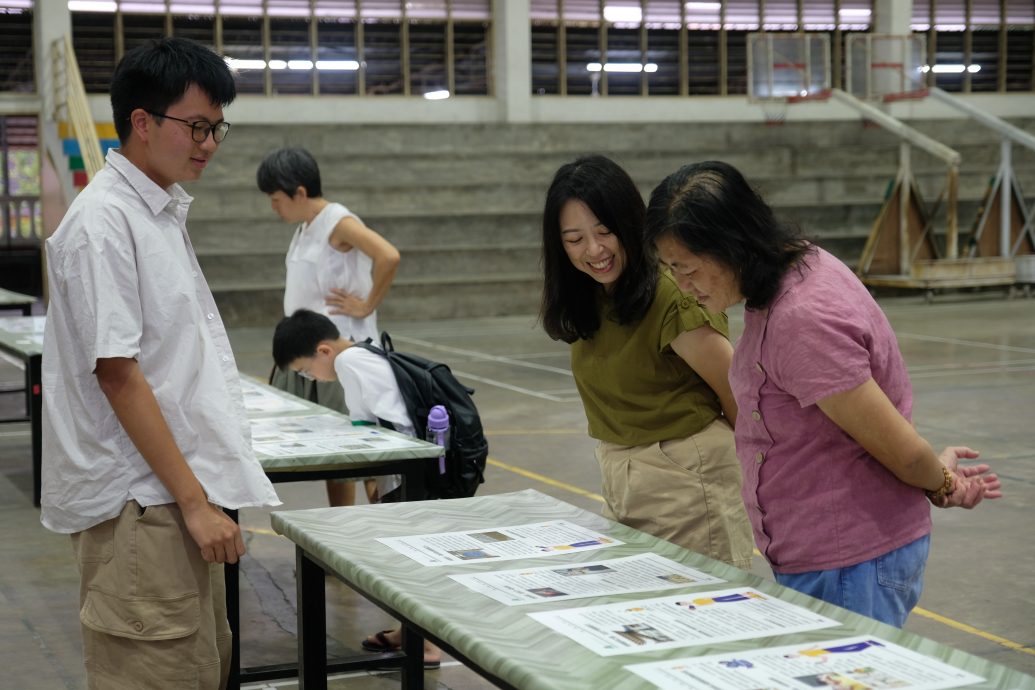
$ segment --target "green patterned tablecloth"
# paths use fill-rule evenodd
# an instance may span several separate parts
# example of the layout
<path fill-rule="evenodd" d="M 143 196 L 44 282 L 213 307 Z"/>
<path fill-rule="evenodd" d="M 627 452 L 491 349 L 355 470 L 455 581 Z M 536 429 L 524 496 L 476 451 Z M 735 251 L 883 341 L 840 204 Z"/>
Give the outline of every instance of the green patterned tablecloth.
<path fill-rule="evenodd" d="M 12 317 L 0 317 L 0 349 L 25 359 L 42 354 L 45 317 L 41 316 L 14 316 Z"/>
<path fill-rule="evenodd" d="M 0 308 L 8 309 L 19 308 L 33 304 L 37 301 L 36 297 L 15 292 L 0 288 Z"/>
<path fill-rule="evenodd" d="M 371 426 L 354 427 L 347 416 L 279 390 L 246 376 L 242 376 L 247 416 L 252 420 L 281 420 L 289 422 L 304 417 L 318 417 L 321 422 L 331 420 L 342 429 L 356 432 L 357 437 L 339 440 L 337 449 L 289 456 L 273 457 L 262 452 L 264 446 L 253 437 L 253 447 L 265 472 L 300 472 L 325 471 L 348 468 L 356 469 L 383 466 L 387 461 L 439 458 L 442 452 L 439 446 L 379 427 Z M 364 442 L 364 435 L 369 442 L 379 438 L 395 447 L 379 450 L 372 443 Z M 249 399 L 265 405 L 265 409 L 248 408 Z M 269 403 L 276 400 L 281 401 L 281 406 Z"/>
<path fill-rule="evenodd" d="M 271 519 L 273 528 L 332 569 L 333 573 L 373 600 L 386 603 L 418 627 L 427 630 L 492 675 L 510 685 L 528 690 L 590 690 L 643 688 L 646 682 L 622 667 L 632 664 L 833 639 L 863 634 L 874 635 L 988 679 L 974 688 L 1035 688 L 1035 678 L 833 606 L 603 518 L 533 490 L 456 500 L 273 512 Z M 809 632 L 703 646 L 603 657 L 527 617 L 528 613 L 644 599 L 675 593 L 718 589 L 712 584 L 665 592 L 629 594 L 509 607 L 467 589 L 448 575 L 570 564 L 628 556 L 646 552 L 654 553 L 729 580 L 727 587 L 746 585 L 840 621 L 844 625 Z M 375 540 L 380 537 L 395 537 L 519 525 L 559 519 L 569 521 L 619 539 L 624 545 L 568 555 L 501 562 L 424 567 Z"/>

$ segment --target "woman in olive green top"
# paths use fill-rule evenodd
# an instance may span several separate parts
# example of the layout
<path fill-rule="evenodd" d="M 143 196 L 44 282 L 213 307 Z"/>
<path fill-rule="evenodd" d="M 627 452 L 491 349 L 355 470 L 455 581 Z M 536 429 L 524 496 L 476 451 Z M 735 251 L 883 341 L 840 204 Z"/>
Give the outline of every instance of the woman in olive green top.
<path fill-rule="evenodd" d="M 595 454 L 601 468 L 607 512 L 615 520 L 738 567 L 749 568 L 753 549 L 752 534 L 740 495 L 741 476 L 732 434 L 737 409 L 726 378 L 732 353 L 726 315 L 706 312 L 693 298 L 682 295 L 671 276 L 660 272 L 656 258 L 643 241 L 645 205 L 633 181 L 616 163 L 602 156 L 589 156 L 567 164 L 556 173 L 548 193 L 543 218 L 543 260 L 545 277 L 541 318 L 550 337 L 571 343 L 571 367 L 586 411 L 590 436 L 599 441 Z"/>

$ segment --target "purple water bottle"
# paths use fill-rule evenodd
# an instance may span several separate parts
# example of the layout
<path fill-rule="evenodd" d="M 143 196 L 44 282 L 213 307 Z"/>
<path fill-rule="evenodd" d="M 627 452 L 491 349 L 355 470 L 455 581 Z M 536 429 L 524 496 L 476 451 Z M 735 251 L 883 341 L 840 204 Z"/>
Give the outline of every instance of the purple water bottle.
<path fill-rule="evenodd" d="M 434 405 L 428 413 L 426 440 L 440 446 L 444 449 L 448 448 L 449 442 L 449 432 L 450 422 L 448 413 L 444 406 L 440 405 Z M 440 475 L 446 474 L 445 455 L 445 449 L 439 459 L 439 471 Z"/>

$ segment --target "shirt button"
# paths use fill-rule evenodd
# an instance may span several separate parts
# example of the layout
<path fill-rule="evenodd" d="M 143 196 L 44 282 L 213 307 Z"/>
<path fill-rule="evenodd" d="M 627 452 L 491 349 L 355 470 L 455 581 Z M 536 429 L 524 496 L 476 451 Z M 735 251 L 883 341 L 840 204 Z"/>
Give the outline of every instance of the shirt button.
<path fill-rule="evenodd" d="M 752 411 L 751 415 L 754 421 L 761 421 L 761 416 L 759 412 L 760 411 L 754 410 L 756 411 Z"/>
<path fill-rule="evenodd" d="M 144 626 L 143 626 L 142 622 L 138 621 L 134 621 L 132 625 L 133 629 L 137 632 L 142 632 Z"/>
<path fill-rule="evenodd" d="M 193 277 L 197 277 L 198 275 L 199 274 L 195 271 L 192 271 L 192 275 Z"/>
<path fill-rule="evenodd" d="M 206 316 L 207 319 L 210 320 L 214 319 L 214 314 L 212 313 L 208 313 Z"/>
<path fill-rule="evenodd" d="M 690 308 L 691 305 L 689 299 L 685 298 L 681 300 L 680 305 L 682 308 L 686 309 Z"/>
<path fill-rule="evenodd" d="M 224 355 L 222 358 L 223 363 L 224 362 L 228 362 L 230 358 L 229 357 Z"/>
<path fill-rule="evenodd" d="M 762 464 L 764 460 L 764 456 L 765 457 L 763 452 L 757 452 L 755 456 L 756 462 L 758 464 Z"/>

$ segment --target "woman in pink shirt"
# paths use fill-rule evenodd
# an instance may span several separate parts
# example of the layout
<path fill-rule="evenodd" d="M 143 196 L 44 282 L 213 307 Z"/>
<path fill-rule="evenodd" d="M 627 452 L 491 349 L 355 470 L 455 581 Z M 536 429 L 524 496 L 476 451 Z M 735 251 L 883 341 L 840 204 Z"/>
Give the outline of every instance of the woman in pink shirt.
<path fill-rule="evenodd" d="M 745 330 L 736 346 L 729 379 L 740 412 L 735 429 L 736 446 L 743 473 L 743 495 L 757 543 L 781 584 L 901 628 L 919 598 L 931 527 L 929 505 L 972 508 L 984 498 L 1000 498 L 1000 482 L 986 464 L 964 467 L 958 461 L 979 456 L 967 447 L 947 447 L 939 456 L 911 424 L 912 394 L 907 371 L 889 322 L 863 285 L 843 263 L 775 219 L 772 211 L 734 167 L 718 161 L 687 165 L 664 180 L 651 194 L 646 233 L 681 288 L 714 313 L 745 301 Z"/>

